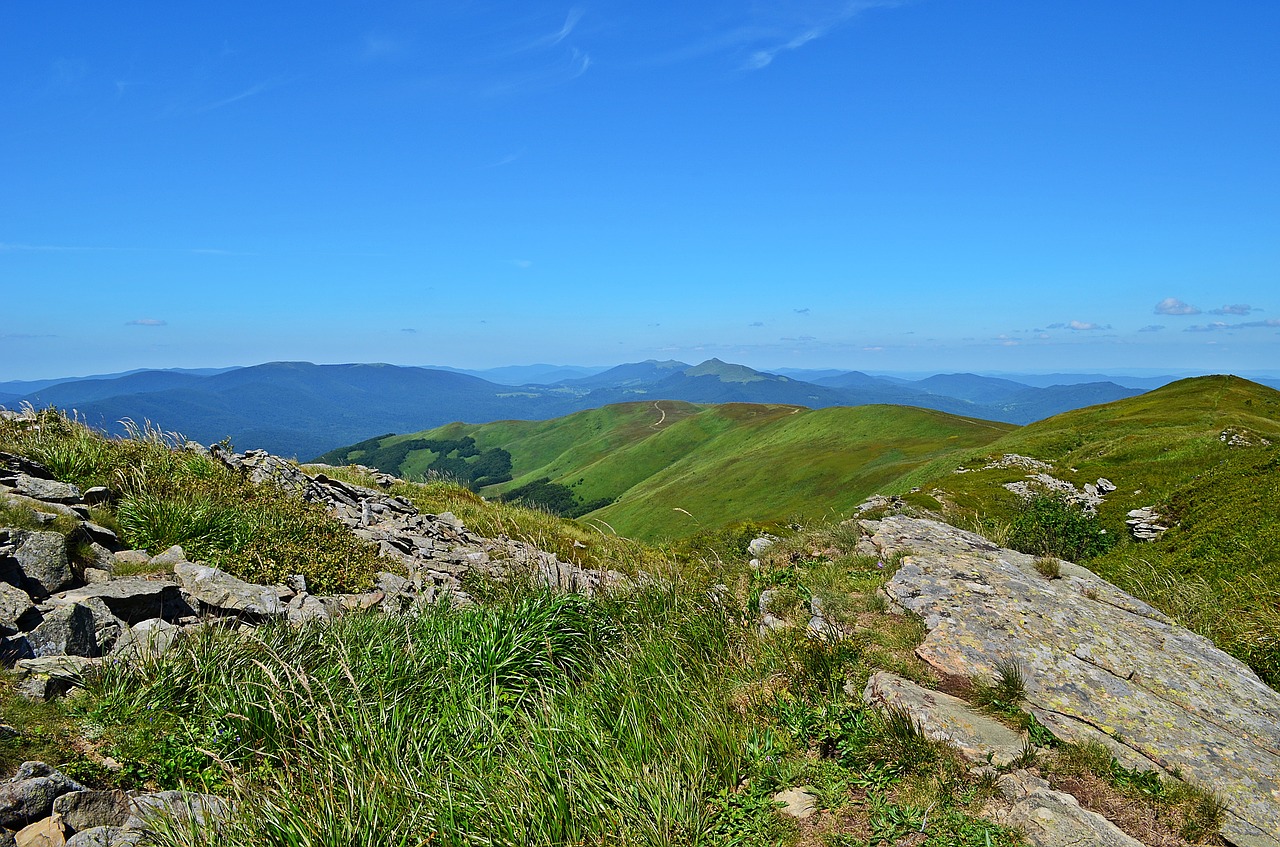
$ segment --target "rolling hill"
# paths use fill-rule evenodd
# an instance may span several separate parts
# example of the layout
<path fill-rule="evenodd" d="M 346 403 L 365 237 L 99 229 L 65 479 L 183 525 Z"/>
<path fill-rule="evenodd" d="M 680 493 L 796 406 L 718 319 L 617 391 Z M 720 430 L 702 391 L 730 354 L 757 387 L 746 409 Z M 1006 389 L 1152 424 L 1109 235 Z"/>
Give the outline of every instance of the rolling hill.
<path fill-rule="evenodd" d="M 1162 502 L 1187 483 L 1235 454 L 1231 436 L 1237 433 L 1257 446 L 1280 442 L 1280 392 L 1238 377 L 1222 375 L 1180 380 L 1140 396 L 1065 412 L 1012 431 L 966 462 L 967 473 L 958 474 L 941 462 L 916 470 L 899 482 L 899 491 L 915 486 L 937 487 L 956 508 L 1003 518 L 1016 509 L 1017 499 L 1000 485 L 1026 476 L 1025 468 L 981 468 L 988 460 L 1010 452 L 1054 463 L 1054 475 L 1079 486 L 1105 476 L 1119 487 L 1099 509 L 1099 513 L 1114 530 L 1122 531 L 1124 513 L 1133 508 Z"/>
<path fill-rule="evenodd" d="M 445 451 L 450 457 L 468 452 L 476 461 L 489 450 L 505 450 L 509 454 L 512 479 L 481 488 L 486 495 L 502 495 L 544 480 L 559 494 L 570 493 L 578 506 L 608 502 L 586 514 L 586 520 L 603 522 L 620 534 L 649 539 L 676 536 L 745 519 L 774 520 L 844 513 L 915 467 L 942 456 L 955 458 L 1009 433 L 1011 425 L 960 417 L 932 410 L 893 406 L 832 407 L 817 410 L 786 404 L 740 404 L 701 405 L 675 401 L 647 401 L 608 406 L 549 421 L 504 421 L 478 425 L 455 424 L 423 432 L 385 437 L 327 453 L 320 460 L 334 464 L 363 463 L 406 476 L 424 475 Z M 474 444 L 456 451 L 469 438 Z"/>

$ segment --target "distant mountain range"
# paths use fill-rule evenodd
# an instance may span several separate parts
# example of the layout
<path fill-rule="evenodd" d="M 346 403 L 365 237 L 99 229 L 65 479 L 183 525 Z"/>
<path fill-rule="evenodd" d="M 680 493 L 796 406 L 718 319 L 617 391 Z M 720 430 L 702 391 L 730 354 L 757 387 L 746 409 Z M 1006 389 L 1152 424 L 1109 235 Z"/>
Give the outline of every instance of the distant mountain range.
<path fill-rule="evenodd" d="M 543 420 L 611 404 L 648 400 L 669 400 L 703 404 L 734 403 L 784 404 L 817 408 L 882 404 L 916 406 L 974 418 L 1024 424 L 1069 410 L 1133 396 L 1143 391 L 1105 378 L 1083 382 L 1063 373 L 1063 383 L 1038 387 L 1019 380 L 964 374 L 939 374 L 918 381 L 854 372 L 817 371 L 807 380 L 713 359 L 694 365 L 676 361 L 647 361 L 603 369 L 549 365 L 516 366 L 476 372 L 379 364 L 318 365 L 302 362 L 276 362 L 234 369 L 154 370 L 27 382 L 0 382 L 0 404 L 12 408 L 24 402 L 76 411 L 88 424 L 119 433 L 122 419 L 145 422 L 207 444 L 232 437 L 238 449 L 260 448 L 306 460 L 339 446 L 390 432 L 415 432 L 457 421 L 480 423 L 506 419 Z"/>

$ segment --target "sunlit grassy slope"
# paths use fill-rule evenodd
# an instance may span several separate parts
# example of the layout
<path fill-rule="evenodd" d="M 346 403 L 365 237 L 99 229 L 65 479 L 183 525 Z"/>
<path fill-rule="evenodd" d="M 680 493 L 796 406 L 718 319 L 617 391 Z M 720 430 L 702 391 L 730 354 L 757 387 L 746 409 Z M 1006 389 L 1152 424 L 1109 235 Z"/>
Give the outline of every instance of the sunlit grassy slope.
<path fill-rule="evenodd" d="M 1189 482 L 1244 450 L 1264 447 L 1263 440 L 1280 444 L 1280 392 L 1235 376 L 1209 376 L 1182 380 L 1137 397 L 1068 412 L 1009 432 L 966 458 L 964 466 L 972 472 L 956 474 L 957 465 L 944 458 L 906 474 L 897 484 L 900 491 L 915 486 L 942 489 L 950 503 L 962 511 L 971 510 L 1000 520 L 1017 508 L 1017 498 L 1000 488 L 1001 483 L 1023 478 L 1027 472 L 1019 469 L 979 470 L 989 458 L 1013 452 L 1054 463 L 1054 476 L 1080 485 L 1105 477 L 1119 486 L 1098 511 L 1105 523 L 1122 530 L 1124 516 L 1131 508 L 1164 503 Z M 1231 445 L 1233 434 L 1253 443 L 1254 448 Z"/>
<path fill-rule="evenodd" d="M 503 448 L 511 453 L 514 480 L 483 491 L 495 495 L 543 477 L 571 487 L 581 503 L 609 497 L 616 502 L 586 517 L 607 522 L 617 533 L 648 539 L 676 536 L 745 519 L 765 520 L 840 515 L 919 465 L 946 455 L 951 463 L 1015 429 L 1012 425 L 958 417 L 937 411 L 898 406 L 837 407 L 815 410 L 785 405 L 751 404 L 699 405 L 670 401 L 613 405 L 549 421 L 508 421 L 478 425 L 453 424 L 427 432 L 388 437 L 378 442 L 382 450 L 408 440 L 474 438 L 478 449 Z M 436 456 L 429 450 L 413 450 L 392 471 L 408 477 L 422 473 Z M 347 452 L 347 461 L 373 461 L 377 454 L 364 450 Z"/>

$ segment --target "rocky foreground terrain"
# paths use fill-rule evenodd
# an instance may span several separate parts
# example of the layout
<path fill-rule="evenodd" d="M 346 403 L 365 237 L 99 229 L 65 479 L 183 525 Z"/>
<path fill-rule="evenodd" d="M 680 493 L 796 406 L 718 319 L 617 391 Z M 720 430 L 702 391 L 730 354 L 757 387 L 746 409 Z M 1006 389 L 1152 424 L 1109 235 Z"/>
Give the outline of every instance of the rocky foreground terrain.
<path fill-rule="evenodd" d="M 1101 741 L 1124 766 L 1186 779 L 1219 792 L 1227 807 L 1222 836 L 1239 847 L 1280 846 L 1280 694 L 1263 683 L 1247 666 L 1081 567 L 1060 561 L 1047 577 L 1032 556 L 1001 548 L 982 537 L 933 521 L 901 516 L 863 523 L 880 552 L 910 551 L 885 589 L 891 603 L 922 618 L 929 633 L 915 652 L 945 677 L 991 678 L 1002 662 L 1015 662 L 1024 672 L 1027 708 L 1063 741 Z M 954 738 L 979 761 L 989 752 L 1007 756 L 1010 748 L 966 741 L 965 723 L 977 718 L 948 719 L 938 696 L 872 679 L 867 695 L 885 703 L 902 702 L 939 735 Z M 1039 788 L 1021 782 L 1014 792 L 1027 795 L 1015 808 L 1014 819 L 1031 834 L 1041 818 Z M 1082 843 L 1109 843 L 1096 835 Z"/>
<path fill-rule="evenodd" d="M 928 634 L 915 652 L 943 678 L 991 678 L 1001 667 L 1018 666 L 1025 680 L 1026 708 L 1060 740 L 1102 742 L 1123 766 L 1194 782 L 1220 793 L 1227 810 L 1221 836 L 1236 847 L 1280 847 L 1280 696 L 1237 660 L 1081 567 L 1063 561 L 1045 562 L 935 521 L 892 514 L 859 523 L 865 550 L 903 562 L 883 590 L 892 610 L 921 617 Z M 449 514 L 425 515 L 401 498 L 301 470 L 266 453 L 235 454 L 216 450 L 212 455 L 262 485 L 279 485 L 309 501 L 323 503 L 358 536 L 378 546 L 388 565 L 372 591 L 348 595 L 312 596 L 301 578 L 284 585 L 252 585 L 171 549 L 156 556 L 125 548 L 111 532 L 91 522 L 86 506 L 110 491 L 79 491 L 23 457 L 0 453 L 0 498 L 54 520 L 63 515 L 77 521 L 72 538 L 91 550 L 91 564 L 73 566 L 64 533 L 0 528 L 0 632 L 6 665 L 15 668 L 25 696 L 45 699 L 65 694 L 93 665 L 161 653 L 201 626 L 252 627 L 267 621 L 319 622 L 358 608 L 401 614 L 434 602 L 469 603 L 460 580 L 472 568 L 500 574 L 519 567 L 553 588 L 572 591 L 626 590 L 626 576 L 571 566 L 523 542 L 477 536 Z M 1140 844 L 1108 820 L 1025 769 L 1014 769 L 1033 742 L 960 699 L 881 671 L 855 697 L 907 712 L 926 734 L 951 742 L 977 767 L 998 767 L 1001 796 L 988 810 L 992 819 L 1021 828 L 1032 845 Z M 91 791 L 41 762 L 28 762 L 0 788 L 0 845 L 133 845 L 162 813 L 211 827 L 226 807 L 218 798 L 169 791 L 151 794 Z M 802 790 L 778 797 L 794 815 L 806 815 L 806 797 Z M 815 636 L 839 637 L 818 615 Z M 125 565 L 153 573 L 119 577 Z"/>

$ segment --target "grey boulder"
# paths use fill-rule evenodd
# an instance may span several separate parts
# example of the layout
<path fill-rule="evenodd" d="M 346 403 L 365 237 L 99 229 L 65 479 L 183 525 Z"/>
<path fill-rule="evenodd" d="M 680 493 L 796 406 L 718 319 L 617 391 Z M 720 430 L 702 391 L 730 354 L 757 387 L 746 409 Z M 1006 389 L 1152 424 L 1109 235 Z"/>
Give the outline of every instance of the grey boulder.
<path fill-rule="evenodd" d="M 46 596 L 69 586 L 74 579 L 68 558 L 65 537 L 58 532 L 36 531 L 16 533 L 14 549 L 10 555 L 24 576 L 23 588 L 33 595 Z"/>
<path fill-rule="evenodd" d="M 36 610 L 29 596 L 21 589 L 4 582 L 0 582 L 0 635 L 17 633 L 26 629 L 35 624 Z"/>
<path fill-rule="evenodd" d="M 143 843 L 143 839 L 147 837 L 145 832 L 138 830 L 128 830 L 113 826 L 100 826 L 79 832 L 67 840 L 65 847 L 134 847 Z"/>
<path fill-rule="evenodd" d="M 97 655 L 98 649 L 96 638 L 94 616 L 88 608 L 79 604 L 72 604 L 57 607 L 44 614 L 42 622 L 26 635 L 34 658 L 59 655 L 71 655 L 89 657 Z"/>
<path fill-rule="evenodd" d="M 192 610 L 183 598 L 177 583 L 167 579 L 150 579 L 143 577 L 124 577 L 104 582 L 91 584 L 64 593 L 53 599 L 54 604 L 84 603 L 93 598 L 99 599 L 113 615 L 130 624 L 154 618 L 174 619 L 192 614 Z"/>
<path fill-rule="evenodd" d="M 86 788 L 42 762 L 30 761 L 22 764 L 13 778 L 0 785 L 0 825 L 10 829 L 18 829 L 50 816 L 55 798 L 72 791 L 82 791 Z"/>
<path fill-rule="evenodd" d="M 1033 556 L 1003 549 L 981 537 L 935 521 L 891 515 L 880 522 L 873 540 L 883 553 L 909 553 L 885 589 L 892 604 L 919 615 L 929 632 L 915 653 L 943 674 L 991 679 L 999 662 L 1014 660 L 1023 668 L 1026 691 L 1025 707 L 1063 739 L 1073 741 L 1105 740 L 1121 761 L 1146 760 L 1150 766 L 1219 792 L 1227 805 L 1222 834 L 1235 844 L 1280 847 L 1280 752 L 1276 744 L 1276 728 L 1280 723 L 1280 694 L 1263 683 L 1247 666 L 1218 649 L 1208 640 L 1170 622 L 1166 616 L 1081 567 L 1062 562 L 1060 579 L 1046 580 L 1037 573 Z"/>
<path fill-rule="evenodd" d="M 280 617 L 286 614 L 286 607 L 280 598 L 278 590 L 272 587 L 248 583 L 214 567 L 196 563 L 182 562 L 174 565 L 174 574 L 188 596 L 198 601 L 201 606 L 217 612 L 246 615 L 258 618 Z"/>
<path fill-rule="evenodd" d="M 124 825 L 130 814 L 130 805 L 128 796 L 121 790 L 97 791 L 87 790 L 66 793 L 54 799 L 52 809 L 53 813 L 60 816 L 65 827 L 74 833 L 98 827 L 117 826 Z"/>

